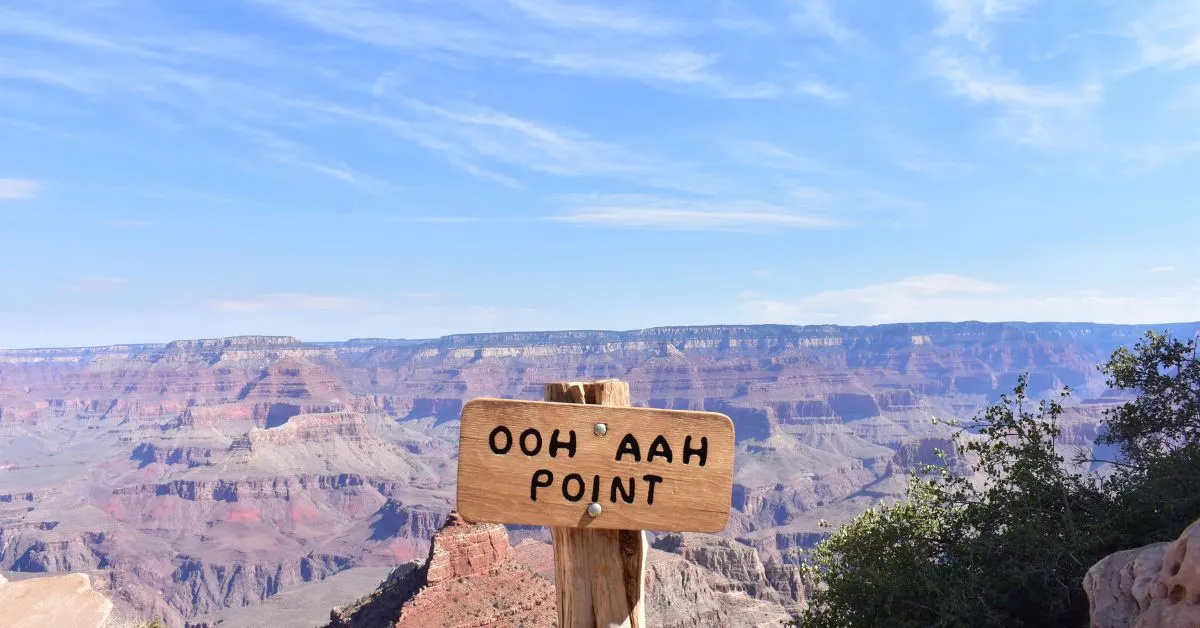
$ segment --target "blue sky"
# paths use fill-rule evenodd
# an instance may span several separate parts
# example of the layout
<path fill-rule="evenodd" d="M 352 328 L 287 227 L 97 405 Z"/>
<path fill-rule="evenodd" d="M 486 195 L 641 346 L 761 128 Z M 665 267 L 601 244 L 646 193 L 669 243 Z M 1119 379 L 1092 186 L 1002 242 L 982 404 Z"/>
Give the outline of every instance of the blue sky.
<path fill-rule="evenodd" d="M 1200 319 L 1200 191 L 1200 7 L 1191 0 L 1136 2 L 1064 0 L 716 0 L 689 2 L 614 0 L 209 0 L 5 0 L 0 12 L 0 346 L 88 345 L 255 333 L 292 334 L 308 340 L 425 336 L 476 331 L 764 322 L 865 324 L 929 320 L 1079 320 L 1146 323 Z"/>

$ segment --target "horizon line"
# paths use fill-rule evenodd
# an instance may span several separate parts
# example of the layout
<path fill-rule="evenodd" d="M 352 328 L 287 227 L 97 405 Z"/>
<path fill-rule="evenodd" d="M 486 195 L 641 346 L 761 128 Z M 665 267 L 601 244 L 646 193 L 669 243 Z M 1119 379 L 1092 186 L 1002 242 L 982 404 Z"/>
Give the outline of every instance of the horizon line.
<path fill-rule="evenodd" d="M 342 340 L 307 341 L 291 334 L 258 334 L 252 333 L 213 337 L 176 339 L 165 342 L 126 342 L 107 344 L 68 346 L 44 346 L 0 348 L 0 353 L 19 352 L 115 349 L 119 347 L 140 348 L 165 348 L 178 343 L 218 342 L 253 338 L 291 340 L 296 342 L 281 346 L 312 345 L 347 345 L 354 343 L 380 342 L 418 344 L 470 336 L 494 336 L 532 334 L 561 334 L 580 333 L 603 334 L 629 334 L 674 329 L 699 328 L 783 328 L 806 329 L 830 328 L 837 329 L 874 329 L 890 327 L 942 325 L 985 325 L 1008 326 L 1041 325 L 1070 325 L 1115 328 L 1142 328 L 1148 331 L 1160 326 L 1178 327 L 1191 325 L 1200 327 L 1200 320 L 1150 323 L 1102 323 L 1086 321 L 1019 321 L 1015 320 L 1001 321 L 964 320 L 960 321 L 914 321 L 863 325 L 764 323 L 741 324 L 737 323 L 662 325 L 621 330 L 593 328 L 536 329 L 477 332 L 459 332 L 424 338 L 353 337 Z"/>

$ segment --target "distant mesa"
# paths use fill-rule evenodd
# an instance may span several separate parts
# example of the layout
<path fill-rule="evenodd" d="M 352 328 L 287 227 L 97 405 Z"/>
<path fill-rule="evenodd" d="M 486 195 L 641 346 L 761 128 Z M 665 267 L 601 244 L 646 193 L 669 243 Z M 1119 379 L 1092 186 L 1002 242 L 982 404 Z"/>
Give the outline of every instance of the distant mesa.
<path fill-rule="evenodd" d="M 233 348 L 286 347 L 303 345 L 302 341 L 294 337 L 286 336 L 273 336 L 251 335 L 208 339 L 186 340 L 177 340 L 166 344 L 164 348 L 174 351 L 180 351 L 201 352 Z"/>

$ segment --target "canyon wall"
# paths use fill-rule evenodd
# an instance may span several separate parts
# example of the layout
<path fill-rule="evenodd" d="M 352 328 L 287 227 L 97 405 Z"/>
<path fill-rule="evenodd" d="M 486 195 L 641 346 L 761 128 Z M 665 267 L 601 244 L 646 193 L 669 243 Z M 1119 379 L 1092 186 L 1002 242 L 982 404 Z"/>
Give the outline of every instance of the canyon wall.
<path fill-rule="evenodd" d="M 704 548 L 681 543 L 670 578 L 688 578 L 692 568 L 753 584 L 738 592 L 754 599 L 798 587 L 791 573 L 799 549 L 813 545 L 823 532 L 818 520 L 841 521 L 902 492 L 905 473 L 947 447 L 949 430 L 930 419 L 969 418 L 1007 391 L 1024 372 L 1036 397 L 1069 386 L 1073 391 L 1064 419 L 1063 447 L 1091 447 L 1104 411 L 1123 400 L 1107 389 L 1098 367 L 1117 347 L 1133 344 L 1148 327 L 1080 324 L 931 323 L 869 327 L 717 326 L 660 328 L 625 332 L 577 331 L 460 335 L 428 340 L 361 339 L 327 344 L 264 336 L 73 349 L 0 349 L 0 570 L 54 572 L 87 571 L 124 612 L 161 615 L 171 626 L 210 621 L 232 608 L 257 605 L 299 588 L 317 586 L 349 570 L 385 568 L 427 558 L 431 538 L 453 507 L 458 415 L 465 401 L 480 396 L 540 399 L 544 382 L 615 377 L 630 382 L 634 405 L 724 412 L 734 420 L 738 440 L 731 519 L 723 535 L 732 545 Z M 1200 323 L 1154 326 L 1190 338 Z M 546 540 L 544 529 L 513 529 L 522 539 Z M 710 590 L 728 586 L 704 575 Z M 741 548 L 753 549 L 759 563 L 750 561 Z"/>

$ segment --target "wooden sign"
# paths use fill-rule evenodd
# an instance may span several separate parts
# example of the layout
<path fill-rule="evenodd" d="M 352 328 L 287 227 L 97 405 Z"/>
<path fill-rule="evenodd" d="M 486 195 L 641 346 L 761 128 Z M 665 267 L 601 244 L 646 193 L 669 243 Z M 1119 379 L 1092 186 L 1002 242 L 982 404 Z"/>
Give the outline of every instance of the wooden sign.
<path fill-rule="evenodd" d="M 601 529 L 717 532 L 725 528 L 731 504 L 734 452 L 734 431 L 731 419 L 719 413 L 480 398 L 465 403 L 461 417 L 458 469 L 457 510 L 468 521 Z"/>

